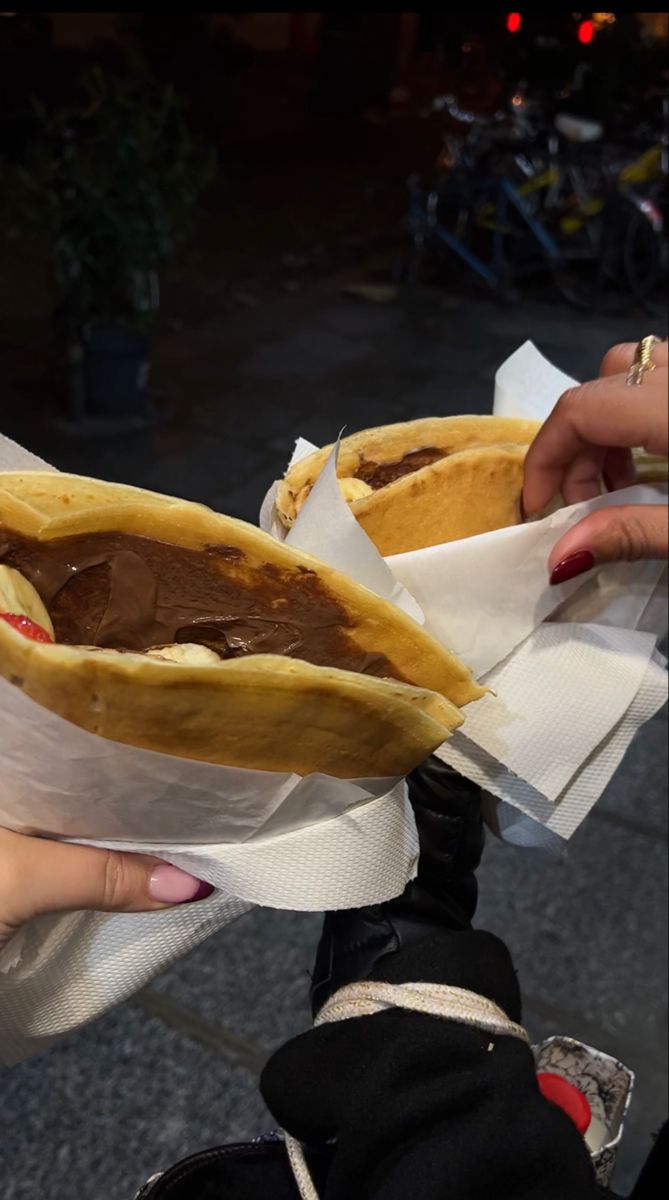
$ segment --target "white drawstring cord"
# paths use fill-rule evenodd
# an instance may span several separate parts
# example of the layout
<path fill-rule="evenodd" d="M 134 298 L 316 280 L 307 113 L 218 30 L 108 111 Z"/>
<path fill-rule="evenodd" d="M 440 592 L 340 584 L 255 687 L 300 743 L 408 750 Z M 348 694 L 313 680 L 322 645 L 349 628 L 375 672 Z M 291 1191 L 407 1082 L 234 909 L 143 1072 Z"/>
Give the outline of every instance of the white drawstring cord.
<path fill-rule="evenodd" d="M 396 985 L 382 982 L 364 981 L 346 986 L 332 996 L 317 1015 L 314 1026 L 356 1017 L 373 1015 L 394 1008 L 399 1008 L 431 1015 L 477 1028 L 494 1035 L 515 1037 L 529 1044 L 529 1039 L 524 1027 L 511 1021 L 500 1007 L 490 1000 L 465 989 L 431 983 L 411 983 Z M 300 1142 L 285 1133 L 286 1150 L 301 1200 L 319 1200 Z"/>

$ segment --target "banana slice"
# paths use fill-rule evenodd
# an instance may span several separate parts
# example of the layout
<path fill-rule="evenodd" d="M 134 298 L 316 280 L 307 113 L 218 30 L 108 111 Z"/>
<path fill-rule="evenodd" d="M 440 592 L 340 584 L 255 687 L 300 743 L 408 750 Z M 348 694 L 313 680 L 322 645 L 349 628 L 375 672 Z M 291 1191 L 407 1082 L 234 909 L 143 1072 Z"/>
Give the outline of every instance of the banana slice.
<path fill-rule="evenodd" d="M 54 628 L 49 613 L 34 586 L 18 571 L 3 564 L 0 568 L 0 611 L 27 617 L 41 627 L 55 640 Z"/>
<path fill-rule="evenodd" d="M 364 481 L 353 477 L 338 478 L 339 487 L 343 497 L 347 504 L 351 504 L 355 501 L 371 495 L 374 489 Z M 295 515 L 281 514 L 281 520 L 288 529 L 294 524 L 295 516 L 300 512 L 303 505 L 311 492 L 312 484 L 310 483 L 300 490 L 295 497 Z"/>
<path fill-rule="evenodd" d="M 373 488 L 363 480 L 352 477 L 339 479 L 339 484 L 340 490 L 345 500 L 349 504 L 372 494 Z"/>
<path fill-rule="evenodd" d="M 173 644 L 150 649 L 145 652 L 148 656 L 166 661 L 184 663 L 192 666 L 203 665 L 214 665 L 221 662 L 221 657 L 208 647 L 197 644 L 186 643 L 182 644 Z"/>

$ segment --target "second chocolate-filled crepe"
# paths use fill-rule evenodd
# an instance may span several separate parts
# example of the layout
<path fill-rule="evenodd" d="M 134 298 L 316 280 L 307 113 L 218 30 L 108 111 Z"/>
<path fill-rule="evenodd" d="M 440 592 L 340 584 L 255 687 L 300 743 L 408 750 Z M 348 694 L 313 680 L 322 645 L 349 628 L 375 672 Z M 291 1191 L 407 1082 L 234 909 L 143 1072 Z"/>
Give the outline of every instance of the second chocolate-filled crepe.
<path fill-rule="evenodd" d="M 539 429 L 539 423 L 525 420 L 474 415 L 457 417 L 429 418 L 368 429 L 341 439 L 337 470 L 342 492 L 361 526 L 384 556 L 452 541 L 519 523 L 524 460 L 527 448 Z M 330 445 L 302 459 L 289 469 L 277 490 L 277 510 L 283 523 L 290 528 L 333 449 Z"/>
<path fill-rule="evenodd" d="M 133 488 L 57 473 L 0 473 L 0 610 L 29 617 L 55 641 L 32 641 L 15 623 L 0 620 L 0 673 L 38 702 L 93 733 L 145 748 L 234 766 L 303 773 L 318 771 L 346 778 L 405 774 L 461 723 L 460 707 L 483 694 L 466 667 L 403 613 L 348 578 L 309 556 L 284 546 L 251 526 L 196 505 Z"/>
<path fill-rule="evenodd" d="M 541 427 L 537 421 L 493 416 L 468 415 L 415 420 L 367 429 L 342 439 L 336 468 L 341 490 L 355 517 L 383 556 L 430 547 L 521 523 L 521 499 L 526 451 Z M 289 468 L 277 489 L 276 509 L 283 526 L 290 529 L 334 447 L 329 445 L 306 456 Z M 633 452 L 638 483 L 667 482 L 667 458 Z M 549 511 L 563 502 L 558 497 Z"/>

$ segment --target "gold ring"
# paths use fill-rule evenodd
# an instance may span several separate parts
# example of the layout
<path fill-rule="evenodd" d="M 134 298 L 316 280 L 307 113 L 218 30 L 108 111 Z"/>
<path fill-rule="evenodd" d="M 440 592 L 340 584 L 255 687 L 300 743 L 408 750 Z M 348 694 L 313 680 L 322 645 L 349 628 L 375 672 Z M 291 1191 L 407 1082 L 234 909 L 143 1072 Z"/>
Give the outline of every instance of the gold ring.
<path fill-rule="evenodd" d="M 627 374 L 626 380 L 627 386 L 636 386 L 640 385 L 646 372 L 656 369 L 651 357 L 654 347 L 660 343 L 661 339 L 655 335 L 647 335 L 641 339 L 636 348 L 633 361 Z"/>

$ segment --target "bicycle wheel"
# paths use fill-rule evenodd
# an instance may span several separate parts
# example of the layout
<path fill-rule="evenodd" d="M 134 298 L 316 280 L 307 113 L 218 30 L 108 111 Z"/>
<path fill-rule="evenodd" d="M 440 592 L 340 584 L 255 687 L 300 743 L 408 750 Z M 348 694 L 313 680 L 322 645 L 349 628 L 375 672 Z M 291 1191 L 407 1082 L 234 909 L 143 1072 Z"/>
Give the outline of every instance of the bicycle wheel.
<path fill-rule="evenodd" d="M 494 290 L 499 287 L 501 281 L 489 258 L 488 247 L 480 245 L 474 217 L 476 191 L 462 173 L 452 173 L 439 179 L 426 199 L 427 248 L 434 282 L 461 284 L 468 278 Z"/>
<path fill-rule="evenodd" d="M 561 218 L 556 229 L 561 256 L 554 269 L 554 283 L 562 296 L 570 305 L 586 311 L 614 311 L 628 304 L 630 295 L 629 283 L 624 269 L 622 252 L 631 216 L 628 206 L 619 195 L 614 193 L 603 201 L 599 210 L 573 220 Z"/>
<path fill-rule="evenodd" d="M 632 292 L 648 313 L 658 316 L 665 316 L 667 311 L 668 256 L 667 232 L 664 226 L 654 225 L 652 216 L 636 208 L 628 226 L 623 251 L 624 270 Z"/>

